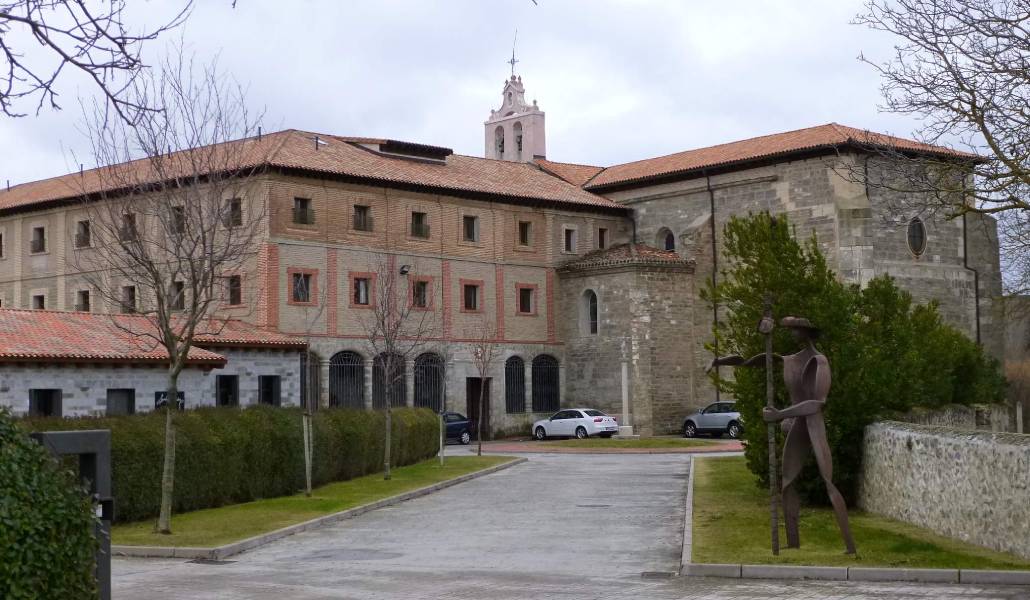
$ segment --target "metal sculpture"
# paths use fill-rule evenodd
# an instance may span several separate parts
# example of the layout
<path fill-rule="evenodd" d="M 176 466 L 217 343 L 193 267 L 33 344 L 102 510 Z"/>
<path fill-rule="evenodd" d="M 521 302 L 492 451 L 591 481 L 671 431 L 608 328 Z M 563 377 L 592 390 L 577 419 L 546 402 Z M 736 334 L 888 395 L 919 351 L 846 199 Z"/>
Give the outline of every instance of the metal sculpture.
<path fill-rule="evenodd" d="M 821 475 L 825 483 L 848 554 L 855 554 L 855 547 L 849 525 L 845 500 L 832 482 L 832 458 L 826 433 L 823 411 L 831 382 L 831 372 L 827 358 L 815 348 L 815 342 L 820 332 L 806 318 L 786 317 L 780 321 L 781 326 L 791 329 L 799 343 L 804 344 L 804 348 L 795 354 L 784 356 L 773 354 L 767 342 L 767 352 L 745 360 L 738 355 L 722 357 L 713 360 L 710 366 L 771 366 L 772 359 L 781 360 L 784 365 L 784 378 L 791 400 L 791 406 L 782 410 L 767 406 L 763 411 L 763 419 L 769 423 L 779 422 L 786 435 L 783 454 L 782 490 L 787 546 L 794 549 L 800 546 L 798 526 L 800 502 L 796 484 L 809 448 L 813 452 Z M 768 310 L 759 327 L 760 333 L 770 336 L 772 326 Z M 774 453 L 770 453 L 770 459 L 774 460 Z"/>

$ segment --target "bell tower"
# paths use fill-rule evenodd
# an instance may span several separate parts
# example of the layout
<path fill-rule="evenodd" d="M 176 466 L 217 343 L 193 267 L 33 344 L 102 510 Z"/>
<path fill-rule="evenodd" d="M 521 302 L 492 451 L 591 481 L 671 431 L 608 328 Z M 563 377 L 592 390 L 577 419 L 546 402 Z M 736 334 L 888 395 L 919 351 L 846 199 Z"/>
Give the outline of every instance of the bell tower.
<path fill-rule="evenodd" d="M 490 116 L 485 122 L 485 158 L 521 162 L 527 162 L 537 158 L 545 158 L 545 113 L 539 109 L 535 100 L 530 104 L 526 104 L 524 87 L 520 76 L 515 75 L 513 67 L 513 73 L 504 85 L 500 110 L 491 110 Z"/>

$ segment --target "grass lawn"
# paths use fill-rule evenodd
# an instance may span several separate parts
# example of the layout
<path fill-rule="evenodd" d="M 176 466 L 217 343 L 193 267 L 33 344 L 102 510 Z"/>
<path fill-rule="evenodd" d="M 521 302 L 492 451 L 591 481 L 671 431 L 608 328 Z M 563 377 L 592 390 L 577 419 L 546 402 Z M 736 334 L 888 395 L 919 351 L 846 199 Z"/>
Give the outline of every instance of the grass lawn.
<path fill-rule="evenodd" d="M 115 525 L 112 530 L 112 543 L 122 545 L 180 546 L 205 547 L 221 545 L 399 494 L 513 460 L 509 457 L 493 456 L 448 456 L 442 469 L 436 457 L 414 465 L 392 469 L 391 481 L 384 481 L 381 473 L 327 485 L 314 489 L 310 498 L 302 494 L 262 500 L 173 515 L 171 536 L 153 533 L 154 520 Z"/>
<path fill-rule="evenodd" d="M 936 568 L 1027 569 L 1030 563 L 1015 556 L 986 549 L 945 538 L 918 527 L 855 510 L 849 510 L 850 522 L 858 552 L 856 557 L 847 556 L 830 508 L 802 508 L 800 520 L 800 549 L 781 548 L 779 557 L 773 557 L 770 547 L 768 491 L 756 488 L 754 476 L 747 470 L 743 457 L 711 457 L 694 460 L 695 465 L 692 560 L 703 563 L 784 564 Z M 780 541 L 785 544 L 781 513 Z"/>
<path fill-rule="evenodd" d="M 683 448 L 717 445 L 719 441 L 676 437 L 652 437 L 633 440 L 623 440 L 608 438 L 569 439 L 557 441 L 541 442 L 543 445 L 573 448 L 639 448 L 650 449 Z"/>

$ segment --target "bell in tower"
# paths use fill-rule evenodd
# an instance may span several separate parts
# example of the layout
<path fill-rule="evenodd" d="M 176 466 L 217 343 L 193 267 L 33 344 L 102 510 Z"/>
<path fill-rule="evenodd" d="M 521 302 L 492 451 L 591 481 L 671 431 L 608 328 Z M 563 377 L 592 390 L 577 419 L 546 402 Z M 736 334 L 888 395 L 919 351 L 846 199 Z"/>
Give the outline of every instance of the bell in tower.
<path fill-rule="evenodd" d="M 545 157 L 545 130 L 544 123 L 545 113 L 539 109 L 535 100 L 531 105 L 526 103 L 525 92 L 520 76 L 513 75 L 505 82 L 500 110 L 491 110 L 490 118 L 485 122 L 485 158 L 523 162 Z"/>

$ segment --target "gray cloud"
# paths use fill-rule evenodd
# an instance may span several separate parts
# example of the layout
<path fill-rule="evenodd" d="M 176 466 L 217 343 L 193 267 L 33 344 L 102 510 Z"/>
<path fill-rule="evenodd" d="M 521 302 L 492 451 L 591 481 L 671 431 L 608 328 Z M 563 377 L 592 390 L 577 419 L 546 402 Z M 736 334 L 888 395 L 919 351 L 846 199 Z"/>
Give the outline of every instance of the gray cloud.
<path fill-rule="evenodd" d="M 892 39 L 848 23 L 861 8 L 861 2 L 726 0 L 703 2 L 675 0 L 597 1 L 524 0 L 386 1 L 369 2 L 241 0 L 234 11 L 229 0 L 203 0 L 180 35 L 199 59 L 219 54 L 221 67 L 247 87 L 253 108 L 266 110 L 265 129 L 288 127 L 351 135 L 385 136 L 448 146 L 464 154 L 482 155 L 482 121 L 498 106 L 515 28 L 519 30 L 518 66 L 530 99 L 536 98 L 547 113 L 549 159 L 606 165 L 832 121 L 908 136 L 919 125 L 913 120 L 877 112 L 879 80 L 873 70 L 855 59 L 859 53 L 888 58 Z M 0 122 L 0 178 L 19 182 L 55 175 L 78 167 L 69 151 L 85 156 L 88 144 L 78 130 L 77 93 L 91 91 L 85 82 L 72 76 L 64 82 L 65 111 Z M 148 2 L 139 19 L 160 20 L 162 7 Z"/>

